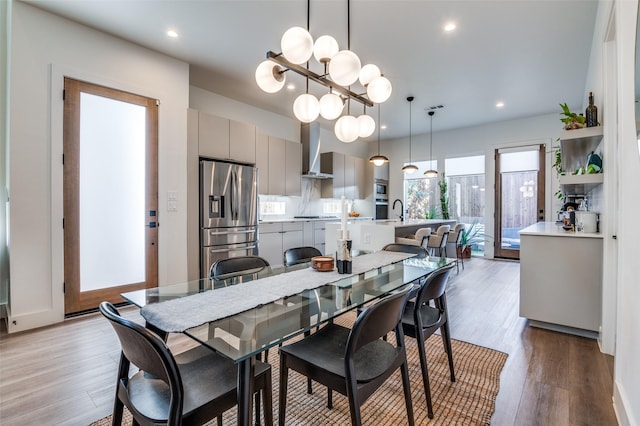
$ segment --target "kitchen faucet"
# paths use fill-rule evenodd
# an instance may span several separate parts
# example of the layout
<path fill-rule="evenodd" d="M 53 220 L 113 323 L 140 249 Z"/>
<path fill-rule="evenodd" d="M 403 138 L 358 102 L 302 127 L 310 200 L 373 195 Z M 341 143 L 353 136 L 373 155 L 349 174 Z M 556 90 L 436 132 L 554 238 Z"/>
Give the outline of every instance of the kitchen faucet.
<path fill-rule="evenodd" d="M 404 209 L 402 200 L 398 199 L 395 199 L 393 203 L 392 208 L 394 211 L 397 202 L 399 202 L 401 207 L 401 212 L 399 216 L 400 220 L 403 221 L 404 219 Z"/>

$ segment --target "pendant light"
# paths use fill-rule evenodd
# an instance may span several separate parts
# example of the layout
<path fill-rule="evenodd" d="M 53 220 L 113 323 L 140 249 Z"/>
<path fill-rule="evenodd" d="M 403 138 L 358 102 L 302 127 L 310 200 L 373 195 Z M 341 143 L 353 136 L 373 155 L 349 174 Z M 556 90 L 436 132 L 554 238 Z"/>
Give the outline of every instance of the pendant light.
<path fill-rule="evenodd" d="M 429 162 L 429 166 L 431 166 L 432 158 L 432 139 L 433 121 L 433 117 L 435 113 L 435 111 L 429 111 L 428 114 L 430 117 L 430 124 L 431 122 L 430 131 L 430 145 Z M 428 178 L 433 178 L 438 176 L 438 174 L 437 170 L 431 169 L 430 169 L 423 173 Z"/>
<path fill-rule="evenodd" d="M 412 142 L 411 133 L 411 104 L 414 99 L 414 96 L 410 96 L 406 98 L 409 103 L 409 164 L 406 165 L 401 168 L 404 173 L 411 174 L 418 170 L 418 167 L 412 164 L 411 163 L 411 146 Z"/>
<path fill-rule="evenodd" d="M 378 151 L 377 155 L 372 156 L 369 160 L 372 163 L 376 166 L 381 166 L 389 161 L 387 157 L 380 154 L 380 128 L 381 124 L 380 117 L 380 106 L 378 103 Z"/>

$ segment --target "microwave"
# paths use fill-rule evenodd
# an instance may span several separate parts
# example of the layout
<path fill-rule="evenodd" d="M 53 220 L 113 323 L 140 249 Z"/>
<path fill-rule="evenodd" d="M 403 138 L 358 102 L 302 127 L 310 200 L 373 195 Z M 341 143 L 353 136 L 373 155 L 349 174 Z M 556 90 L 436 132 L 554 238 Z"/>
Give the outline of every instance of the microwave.
<path fill-rule="evenodd" d="M 387 200 L 388 200 L 388 181 L 380 179 L 376 179 L 374 185 L 374 192 L 376 200 L 382 199 Z"/>

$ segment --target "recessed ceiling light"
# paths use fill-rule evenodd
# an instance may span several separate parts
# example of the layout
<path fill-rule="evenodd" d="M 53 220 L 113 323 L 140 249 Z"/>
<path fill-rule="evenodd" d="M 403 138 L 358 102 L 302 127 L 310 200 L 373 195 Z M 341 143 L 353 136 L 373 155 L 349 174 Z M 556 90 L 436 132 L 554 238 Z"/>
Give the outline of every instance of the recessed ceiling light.
<path fill-rule="evenodd" d="M 172 30 L 168 30 L 167 33 L 168 36 L 173 38 L 177 38 L 178 37 L 178 33 L 176 31 Z"/>
<path fill-rule="evenodd" d="M 455 30 L 456 28 L 456 24 L 452 22 L 448 22 L 450 23 L 445 24 L 444 29 L 445 32 L 450 32 Z"/>
<path fill-rule="evenodd" d="M 503 104 L 505 103 L 501 101 L 496 103 L 496 108 L 503 108 L 505 104 Z"/>
<path fill-rule="evenodd" d="M 289 90 L 293 90 L 295 89 L 295 85 L 291 83 L 287 85 L 287 89 Z"/>

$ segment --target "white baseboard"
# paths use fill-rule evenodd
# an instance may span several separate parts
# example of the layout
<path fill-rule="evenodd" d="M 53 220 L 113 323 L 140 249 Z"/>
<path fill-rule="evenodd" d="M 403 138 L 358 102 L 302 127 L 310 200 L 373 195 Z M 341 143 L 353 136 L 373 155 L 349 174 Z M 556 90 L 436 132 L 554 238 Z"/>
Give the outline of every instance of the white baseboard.
<path fill-rule="evenodd" d="M 614 409 L 618 422 L 619 426 L 624 426 L 639 425 L 631 418 L 632 414 L 627 408 L 631 408 L 630 402 L 629 402 L 624 393 L 618 386 L 617 382 L 614 381 L 613 404 Z"/>

